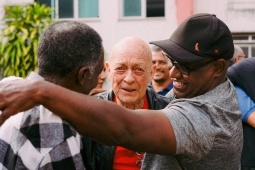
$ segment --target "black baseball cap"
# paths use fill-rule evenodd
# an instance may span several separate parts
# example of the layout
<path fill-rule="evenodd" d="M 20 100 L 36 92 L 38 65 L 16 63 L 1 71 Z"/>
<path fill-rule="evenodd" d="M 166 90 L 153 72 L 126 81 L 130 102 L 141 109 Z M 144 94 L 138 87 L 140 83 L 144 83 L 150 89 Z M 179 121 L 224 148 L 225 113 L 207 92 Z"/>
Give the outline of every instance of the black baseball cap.
<path fill-rule="evenodd" d="M 177 28 L 169 39 L 158 41 L 153 41 L 149 43 L 158 46 L 170 56 L 174 59 L 179 62 L 186 63 L 199 61 L 208 58 L 220 59 L 221 58 L 228 60 L 232 58 L 234 51 L 234 47 L 232 35 L 229 29 L 225 23 L 216 17 L 216 15 L 204 13 L 196 14 L 189 17 L 181 23 L 179 27 Z"/>

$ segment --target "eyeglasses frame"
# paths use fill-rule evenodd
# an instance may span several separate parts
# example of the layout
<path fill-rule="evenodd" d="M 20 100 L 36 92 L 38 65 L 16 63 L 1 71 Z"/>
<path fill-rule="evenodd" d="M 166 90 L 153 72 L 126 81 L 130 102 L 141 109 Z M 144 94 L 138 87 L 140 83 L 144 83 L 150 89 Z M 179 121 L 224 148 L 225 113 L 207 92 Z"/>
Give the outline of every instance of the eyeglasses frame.
<path fill-rule="evenodd" d="M 173 66 L 177 66 L 176 67 L 180 73 L 181 73 L 186 76 L 189 76 L 191 71 L 202 67 L 207 65 L 213 62 L 214 61 L 218 60 L 216 59 L 215 59 L 202 63 L 199 64 L 194 66 L 188 66 L 182 63 L 180 63 L 171 58 L 168 54 L 163 51 L 162 52 L 163 55 L 168 57 L 170 60 L 172 64 L 172 68 Z M 180 71 L 178 67 L 178 66 L 175 65 L 178 64 L 186 68 L 187 69 L 187 73 L 189 74 L 186 74 Z"/>

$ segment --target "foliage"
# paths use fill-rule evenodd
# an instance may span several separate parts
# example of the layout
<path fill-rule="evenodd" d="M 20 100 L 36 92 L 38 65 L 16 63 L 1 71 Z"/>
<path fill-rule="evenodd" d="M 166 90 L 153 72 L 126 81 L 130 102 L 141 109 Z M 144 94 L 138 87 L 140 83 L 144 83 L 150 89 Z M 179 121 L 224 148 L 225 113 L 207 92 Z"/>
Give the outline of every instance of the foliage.
<path fill-rule="evenodd" d="M 47 7 L 45 4 L 41 5 L 37 3 L 32 4 L 34 5 L 24 6 L 4 6 L 6 14 L 3 19 L 5 21 L 6 25 L 2 32 L 0 36 L 1 40 L 0 51 L 0 65 L 2 66 L 3 76 L 5 77 L 13 75 L 22 77 L 26 77 L 31 71 L 35 71 L 38 66 L 37 51 L 36 53 L 39 40 L 41 34 L 44 30 L 52 21 L 51 14 L 54 8 Z"/>

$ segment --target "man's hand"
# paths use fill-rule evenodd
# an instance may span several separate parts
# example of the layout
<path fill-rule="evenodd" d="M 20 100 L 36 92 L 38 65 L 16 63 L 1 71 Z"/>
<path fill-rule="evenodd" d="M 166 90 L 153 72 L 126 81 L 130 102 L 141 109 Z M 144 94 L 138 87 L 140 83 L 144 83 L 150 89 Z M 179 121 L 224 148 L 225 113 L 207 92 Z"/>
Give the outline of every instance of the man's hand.
<path fill-rule="evenodd" d="M 37 92 L 36 89 L 39 84 L 45 81 L 41 81 L 26 79 L 8 79 L 7 77 L 7 79 L 0 81 L 0 111 L 3 111 L 0 115 L 0 125 L 2 125 L 6 119 L 7 119 L 11 116 L 18 113 L 19 112 L 25 111 L 37 105 L 34 97 L 36 92 Z"/>

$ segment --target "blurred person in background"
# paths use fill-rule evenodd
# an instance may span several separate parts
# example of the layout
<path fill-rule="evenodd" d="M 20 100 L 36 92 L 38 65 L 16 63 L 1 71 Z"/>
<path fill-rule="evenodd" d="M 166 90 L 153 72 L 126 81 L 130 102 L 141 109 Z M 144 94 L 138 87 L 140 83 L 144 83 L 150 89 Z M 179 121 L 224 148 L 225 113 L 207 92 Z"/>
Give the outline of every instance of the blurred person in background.
<path fill-rule="evenodd" d="M 170 91 L 173 87 L 172 81 L 170 75 L 170 70 L 172 66 L 169 58 L 168 58 L 162 54 L 162 49 L 157 46 L 153 45 L 151 48 L 152 54 L 152 62 L 156 69 L 153 75 L 152 80 L 149 84 L 148 86 L 153 89 L 156 93 L 161 95 L 164 96 Z"/>
<path fill-rule="evenodd" d="M 89 95 L 93 95 L 107 91 L 104 89 L 103 88 L 104 83 L 107 77 L 105 68 L 104 68 L 100 74 L 99 73 L 98 79 L 98 83 L 96 87 L 90 91 Z"/>
<path fill-rule="evenodd" d="M 241 47 L 237 45 L 234 45 L 234 53 L 232 59 L 230 61 L 230 66 L 246 58 L 246 57 Z"/>

